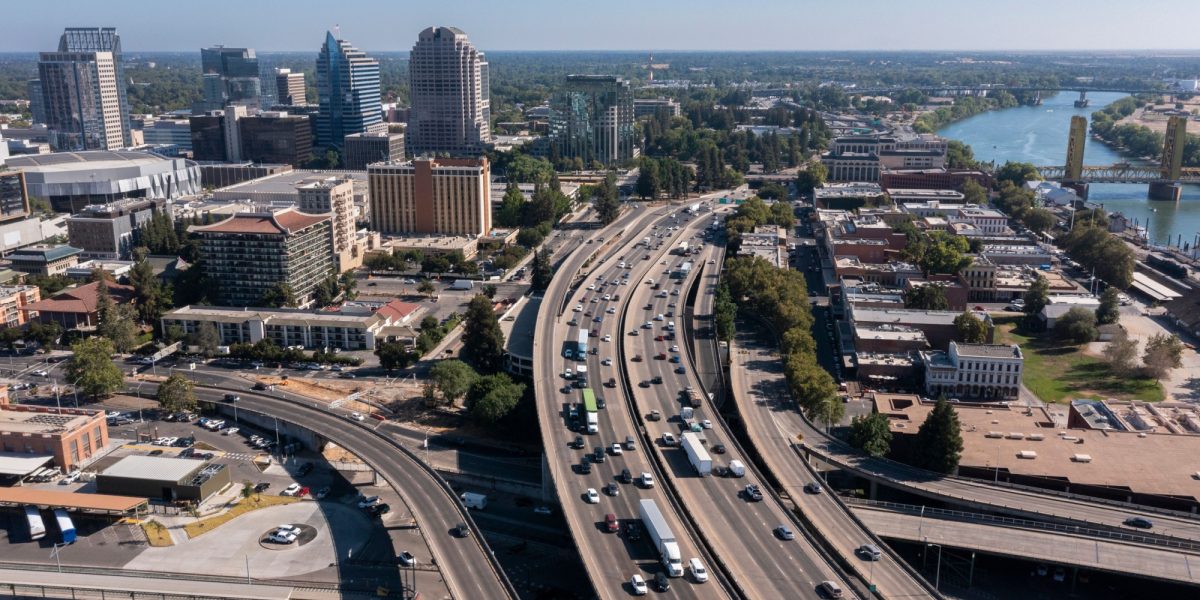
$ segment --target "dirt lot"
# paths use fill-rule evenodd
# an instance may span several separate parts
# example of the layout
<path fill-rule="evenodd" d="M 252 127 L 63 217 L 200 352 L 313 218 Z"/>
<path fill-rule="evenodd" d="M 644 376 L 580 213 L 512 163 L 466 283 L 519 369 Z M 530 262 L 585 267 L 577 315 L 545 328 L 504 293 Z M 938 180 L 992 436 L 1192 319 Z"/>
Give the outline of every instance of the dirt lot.
<path fill-rule="evenodd" d="M 1164 97 L 1159 99 L 1157 104 L 1136 110 L 1133 114 L 1121 120 L 1122 124 L 1130 123 L 1144 126 L 1159 133 L 1165 133 L 1168 117 L 1153 110 L 1147 111 L 1146 108 L 1151 108 L 1159 110 L 1174 108 L 1174 103 L 1168 103 Z M 1200 97 L 1183 100 L 1184 110 L 1193 114 L 1200 114 Z"/>

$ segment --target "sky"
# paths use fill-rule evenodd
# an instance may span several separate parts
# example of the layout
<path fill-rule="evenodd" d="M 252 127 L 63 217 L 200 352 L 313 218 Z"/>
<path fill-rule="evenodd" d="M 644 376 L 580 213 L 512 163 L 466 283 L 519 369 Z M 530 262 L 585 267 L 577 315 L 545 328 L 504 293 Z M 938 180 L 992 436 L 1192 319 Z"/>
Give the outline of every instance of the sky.
<path fill-rule="evenodd" d="M 267 51 L 317 51 L 325 30 L 340 24 L 341 38 L 366 51 L 402 51 L 410 49 L 419 31 L 434 24 L 462 28 L 480 50 L 1134 50 L 1200 49 L 1200 0 L 560 0 L 55 0 L 51 2 L 25 2 L 4 11 L 4 35 L 0 37 L 0 52 L 53 51 L 64 26 L 117 26 L 124 51 L 190 51 L 216 44 Z"/>

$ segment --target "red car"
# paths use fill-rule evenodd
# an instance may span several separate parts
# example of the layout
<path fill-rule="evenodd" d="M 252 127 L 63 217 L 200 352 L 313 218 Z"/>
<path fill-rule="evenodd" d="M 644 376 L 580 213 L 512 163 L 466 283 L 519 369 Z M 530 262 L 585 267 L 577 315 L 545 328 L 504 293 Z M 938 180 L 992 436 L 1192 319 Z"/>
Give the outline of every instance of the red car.
<path fill-rule="evenodd" d="M 618 532 L 620 528 L 619 524 L 616 517 L 614 513 L 610 513 L 605 515 L 605 527 L 607 532 L 614 533 Z"/>
<path fill-rule="evenodd" d="M 658 353 L 655 358 L 658 360 L 665 360 L 667 357 L 666 353 Z"/>
<path fill-rule="evenodd" d="M 655 341 L 664 341 L 664 336 L 660 335 L 659 335 L 655 337 Z"/>
<path fill-rule="evenodd" d="M 590 333 L 590 337 L 598 337 L 599 333 L 598 329 L 592 329 Z"/>
<path fill-rule="evenodd" d="M 303 497 L 311 495 L 311 491 L 309 487 L 302 487 L 296 495 L 298 497 Z"/>

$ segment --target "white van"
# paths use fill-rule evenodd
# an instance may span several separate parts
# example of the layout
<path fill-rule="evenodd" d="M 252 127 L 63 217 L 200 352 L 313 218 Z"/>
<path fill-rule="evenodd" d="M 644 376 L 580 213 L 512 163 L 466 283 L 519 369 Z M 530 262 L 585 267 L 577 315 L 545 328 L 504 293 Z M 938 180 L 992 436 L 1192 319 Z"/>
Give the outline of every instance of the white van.
<path fill-rule="evenodd" d="M 843 591 L 837 583 L 829 580 L 827 580 L 818 585 L 818 589 L 830 598 L 843 598 Z"/>
<path fill-rule="evenodd" d="M 487 502 L 487 495 L 469 492 L 464 492 L 460 497 L 464 505 L 468 508 L 482 510 L 486 508 Z"/>

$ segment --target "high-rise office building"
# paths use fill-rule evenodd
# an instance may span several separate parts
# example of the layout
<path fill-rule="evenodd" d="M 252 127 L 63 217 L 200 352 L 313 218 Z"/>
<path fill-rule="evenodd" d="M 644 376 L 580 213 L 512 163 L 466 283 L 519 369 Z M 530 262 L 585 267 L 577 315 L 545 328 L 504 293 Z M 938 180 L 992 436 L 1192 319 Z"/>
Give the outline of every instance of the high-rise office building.
<path fill-rule="evenodd" d="M 372 229 L 387 234 L 408 233 L 483 236 L 491 230 L 490 167 L 487 158 L 461 159 L 418 159 L 406 162 L 377 163 L 368 166 Z"/>
<path fill-rule="evenodd" d="M 119 105 L 118 83 L 112 52 L 42 52 L 39 58 L 39 73 L 42 84 L 49 142 L 54 151 L 111 150 L 119 149 L 125 146 L 125 135 L 128 130 L 128 120 L 123 120 Z"/>
<path fill-rule="evenodd" d="M 191 137 L 191 146 L 194 160 L 205 162 L 222 162 L 226 160 L 226 149 L 223 111 L 210 111 L 200 115 L 193 115 L 189 117 L 189 122 Z"/>
<path fill-rule="evenodd" d="M 307 116 L 295 116 L 280 112 L 263 112 L 257 115 L 241 117 L 238 121 L 238 129 L 240 137 L 240 159 L 256 163 L 279 164 L 289 164 L 295 167 L 302 167 L 312 159 L 312 137 L 311 124 Z"/>
<path fill-rule="evenodd" d="M 488 64 L 484 54 L 476 50 L 462 30 L 452 27 L 430 27 L 421 32 L 410 54 L 410 86 L 411 110 L 406 133 L 406 143 L 414 155 L 441 152 L 455 154 L 478 155 L 491 140 L 490 127 L 490 90 Z"/>
<path fill-rule="evenodd" d="M 342 167 L 351 170 L 364 170 L 368 164 L 376 162 L 383 162 L 403 159 L 405 154 L 405 137 L 403 133 L 395 132 L 385 133 L 364 133 L 347 135 L 345 139 L 342 154 Z"/>
<path fill-rule="evenodd" d="M 325 148 L 340 148 L 346 135 L 364 132 L 386 131 L 383 121 L 380 97 L 379 63 L 344 40 L 336 40 L 331 32 L 327 32 L 327 37 L 318 57 L 316 68 L 319 105 L 316 127 L 318 145 Z"/>
<path fill-rule="evenodd" d="M 32 79 L 27 82 L 27 95 L 30 102 L 30 110 L 33 123 L 40 123 L 44 124 L 46 118 L 43 89 L 40 79 Z"/>
<path fill-rule="evenodd" d="M 618 77 L 602 75 L 569 75 L 562 90 L 552 96 L 550 103 L 550 130 L 549 143 L 554 145 L 562 158 L 582 158 L 586 164 L 594 160 L 610 165 L 623 162 L 635 156 L 636 149 L 634 107 L 632 91 L 628 81 Z"/>
<path fill-rule="evenodd" d="M 307 103 L 305 77 L 302 72 L 293 72 L 287 68 L 278 68 L 276 73 L 277 103 L 281 105 L 303 105 Z"/>
<path fill-rule="evenodd" d="M 225 160 L 236 162 L 242 160 L 242 142 L 239 121 L 248 115 L 247 107 L 240 105 L 229 105 L 224 111 L 224 117 L 223 121 L 225 148 Z"/>
<path fill-rule="evenodd" d="M 128 81 L 123 73 L 123 59 L 120 38 L 115 27 L 79 27 L 77 28 L 66 28 L 60 39 L 57 52 L 104 52 L 111 53 L 111 59 L 114 67 L 117 92 L 117 108 L 123 133 L 123 146 L 133 146 L 130 122 L 130 114 L 126 86 Z"/>
<path fill-rule="evenodd" d="M 203 110 L 212 110 L 221 109 L 231 104 L 258 106 L 261 94 L 261 85 L 258 60 L 254 50 L 249 48 L 228 48 L 220 45 L 201 49 L 204 100 Z"/>

